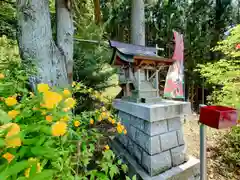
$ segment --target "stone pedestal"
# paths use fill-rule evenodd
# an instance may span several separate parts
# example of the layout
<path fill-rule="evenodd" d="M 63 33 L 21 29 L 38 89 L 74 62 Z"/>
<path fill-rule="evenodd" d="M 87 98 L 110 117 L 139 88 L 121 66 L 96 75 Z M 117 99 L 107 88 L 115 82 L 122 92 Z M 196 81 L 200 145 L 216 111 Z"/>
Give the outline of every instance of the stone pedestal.
<path fill-rule="evenodd" d="M 190 103 L 186 102 L 173 101 L 169 100 L 162 100 L 162 102 L 156 104 L 144 103 L 134 103 L 118 99 L 114 101 L 114 106 L 119 112 L 119 116 L 123 124 L 126 128 L 128 132 L 127 135 L 119 135 L 117 138 L 129 153 L 146 172 L 151 176 L 156 176 L 172 168 L 182 164 L 188 160 L 186 153 L 186 148 L 183 136 L 181 117 L 185 114 L 189 114 L 191 110 L 190 107 Z"/>

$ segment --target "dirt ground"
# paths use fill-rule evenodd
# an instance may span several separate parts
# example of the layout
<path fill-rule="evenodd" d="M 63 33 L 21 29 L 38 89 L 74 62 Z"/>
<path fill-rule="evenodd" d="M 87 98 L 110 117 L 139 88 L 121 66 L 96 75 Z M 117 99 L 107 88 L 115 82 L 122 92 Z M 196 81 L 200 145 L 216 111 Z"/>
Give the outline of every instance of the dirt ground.
<path fill-rule="evenodd" d="M 225 133 L 227 133 L 227 130 L 218 130 L 210 128 L 207 128 L 207 163 L 208 179 L 213 180 L 240 180 L 240 176 L 237 177 L 234 173 L 226 171 L 228 165 L 220 163 L 220 161 L 221 157 L 216 157 L 218 156 L 215 152 L 216 139 L 220 137 Z M 199 128 L 200 128 L 198 124 L 198 115 L 191 115 L 193 116 L 188 116 L 184 122 L 184 130 L 185 140 L 187 144 L 188 152 L 188 154 L 192 155 L 195 157 L 199 158 L 200 152 L 200 143 Z M 224 174 L 224 176 L 222 175 L 220 174 Z"/>

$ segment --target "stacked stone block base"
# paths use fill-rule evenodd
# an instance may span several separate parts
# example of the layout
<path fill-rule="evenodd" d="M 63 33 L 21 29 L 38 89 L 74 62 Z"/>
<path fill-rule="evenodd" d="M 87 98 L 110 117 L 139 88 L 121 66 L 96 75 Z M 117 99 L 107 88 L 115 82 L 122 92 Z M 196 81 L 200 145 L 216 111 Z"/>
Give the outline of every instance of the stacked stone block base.
<path fill-rule="evenodd" d="M 119 116 L 122 122 L 128 131 L 127 135 L 120 135 L 117 137 L 118 139 L 131 155 L 131 156 L 135 158 L 139 165 L 151 176 L 155 176 L 160 174 L 174 167 L 184 163 L 188 160 L 186 153 L 186 148 L 184 140 L 183 135 L 181 120 L 181 116 L 190 112 L 190 107 L 189 103 L 185 102 L 181 102 L 165 100 L 157 104 L 148 104 L 134 103 L 121 100 L 117 100 L 114 102 L 114 106 L 119 112 Z"/>

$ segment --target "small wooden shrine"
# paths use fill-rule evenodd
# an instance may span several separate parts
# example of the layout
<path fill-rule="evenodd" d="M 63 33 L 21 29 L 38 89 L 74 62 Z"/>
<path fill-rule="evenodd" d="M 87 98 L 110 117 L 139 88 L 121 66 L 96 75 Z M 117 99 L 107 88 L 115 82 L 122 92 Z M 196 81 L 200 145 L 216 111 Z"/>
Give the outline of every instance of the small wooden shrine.
<path fill-rule="evenodd" d="M 115 41 L 110 41 L 110 45 L 113 49 L 113 56 L 111 62 L 112 65 L 118 67 L 119 83 L 122 89 L 122 93 L 121 98 L 124 99 L 135 102 L 155 102 L 161 100 L 159 93 L 159 71 L 164 67 L 172 65 L 175 60 L 170 59 L 158 56 L 157 57 L 156 48 L 129 44 L 119 42 Z"/>

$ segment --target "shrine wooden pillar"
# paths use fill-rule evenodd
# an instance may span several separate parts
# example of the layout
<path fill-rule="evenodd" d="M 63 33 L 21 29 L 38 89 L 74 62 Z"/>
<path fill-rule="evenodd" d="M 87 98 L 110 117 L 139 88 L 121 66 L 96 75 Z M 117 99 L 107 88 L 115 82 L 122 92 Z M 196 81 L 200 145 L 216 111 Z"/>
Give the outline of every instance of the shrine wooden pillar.
<path fill-rule="evenodd" d="M 157 93 L 157 97 L 159 97 L 159 70 L 156 70 L 156 76 L 155 74 L 156 78 L 156 87 Z"/>
<path fill-rule="evenodd" d="M 138 91 L 140 91 L 141 77 L 141 72 L 139 71 L 141 71 L 139 67 L 137 70 L 137 74 L 138 78 L 137 79 Z"/>

